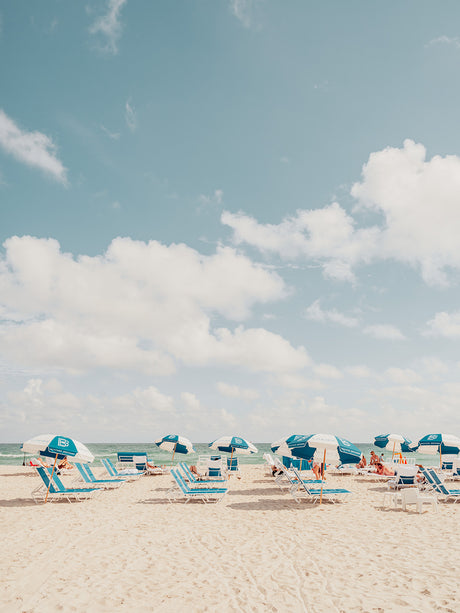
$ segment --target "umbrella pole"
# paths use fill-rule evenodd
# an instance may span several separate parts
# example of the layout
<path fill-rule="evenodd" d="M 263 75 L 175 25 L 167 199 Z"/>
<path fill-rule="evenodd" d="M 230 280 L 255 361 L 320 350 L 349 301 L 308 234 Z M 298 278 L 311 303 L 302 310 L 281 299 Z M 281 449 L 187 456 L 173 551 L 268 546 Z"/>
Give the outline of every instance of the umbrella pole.
<path fill-rule="evenodd" d="M 321 484 L 320 501 L 320 505 L 322 504 L 323 490 L 324 473 L 326 458 L 326 449 L 324 449 L 323 463 L 322 466 L 321 474 L 322 480 Z"/>
<path fill-rule="evenodd" d="M 394 441 L 393 445 L 392 456 L 392 460 L 393 462 L 395 451 L 395 446 L 396 442 Z"/>
<path fill-rule="evenodd" d="M 46 504 L 49 495 L 49 491 L 51 486 L 53 477 L 55 470 L 56 465 L 58 456 L 57 452 L 56 454 L 55 459 L 53 466 L 52 472 L 49 480 L 49 484 L 45 499 L 44 503 L 45 502 Z"/>
<path fill-rule="evenodd" d="M 177 443 L 176 441 L 173 452 L 172 461 L 173 462 L 176 449 L 177 445 Z"/>
<path fill-rule="evenodd" d="M 440 468 L 442 471 L 442 442 L 439 446 L 440 460 Z"/>

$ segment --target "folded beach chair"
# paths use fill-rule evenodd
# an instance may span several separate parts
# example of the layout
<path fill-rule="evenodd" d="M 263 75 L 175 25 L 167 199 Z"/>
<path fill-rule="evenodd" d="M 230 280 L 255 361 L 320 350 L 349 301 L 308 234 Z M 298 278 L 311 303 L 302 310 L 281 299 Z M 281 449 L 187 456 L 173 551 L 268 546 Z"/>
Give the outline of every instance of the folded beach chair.
<path fill-rule="evenodd" d="M 114 488 L 119 487 L 124 484 L 127 480 L 121 478 L 99 479 L 96 478 L 93 473 L 92 470 L 88 464 L 75 462 L 75 465 L 81 477 L 86 484 L 104 487 L 105 488 Z"/>
<path fill-rule="evenodd" d="M 348 495 L 353 493 L 351 491 L 343 488 L 327 488 L 323 487 L 322 490 L 316 486 L 312 489 L 311 484 L 305 483 L 302 479 L 300 474 L 296 468 L 291 469 L 297 478 L 296 485 L 289 490 L 294 499 L 299 503 L 301 499 L 309 500 L 314 503 L 322 497 L 324 499 L 334 503 L 338 501 L 341 501 Z"/>
<path fill-rule="evenodd" d="M 227 481 L 225 478 L 221 477 L 202 479 L 197 479 L 195 475 L 191 471 L 187 464 L 184 462 L 180 462 L 179 466 L 183 473 L 186 481 L 190 482 L 190 488 L 196 485 L 200 486 L 204 485 L 220 483 L 226 483 Z"/>
<path fill-rule="evenodd" d="M 220 502 L 228 491 L 228 488 L 191 488 L 186 482 L 178 470 L 172 468 L 171 473 L 174 480 L 174 485 L 166 494 L 170 503 L 174 500 L 183 499 L 186 504 L 191 500 L 196 499 L 201 500 L 205 503 L 213 501 Z"/>
<path fill-rule="evenodd" d="M 117 452 L 117 461 L 116 470 L 135 469 L 143 472 L 147 470 L 147 454 L 144 452 Z"/>
<path fill-rule="evenodd" d="M 45 501 L 48 489 L 49 488 L 48 500 L 66 499 L 69 503 L 73 500 L 81 501 L 90 497 L 93 495 L 102 491 L 100 488 L 66 488 L 55 471 L 51 478 L 52 468 L 36 467 L 37 472 L 43 481 L 38 487 L 33 490 L 32 495 L 34 502 Z"/>

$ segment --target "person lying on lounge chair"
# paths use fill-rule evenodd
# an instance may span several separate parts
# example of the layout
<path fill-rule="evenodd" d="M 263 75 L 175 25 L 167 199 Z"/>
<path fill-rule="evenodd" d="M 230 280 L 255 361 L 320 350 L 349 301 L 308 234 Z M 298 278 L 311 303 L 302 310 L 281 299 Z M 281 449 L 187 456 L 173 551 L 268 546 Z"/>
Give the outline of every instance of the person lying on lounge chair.
<path fill-rule="evenodd" d="M 69 470 L 73 468 L 73 465 L 68 461 L 67 457 L 63 457 L 65 458 L 58 464 L 58 467 L 60 470 L 65 469 L 69 469 Z"/>
<path fill-rule="evenodd" d="M 376 474 L 384 476 L 394 476 L 395 472 L 391 469 L 380 462 L 376 464 Z"/>

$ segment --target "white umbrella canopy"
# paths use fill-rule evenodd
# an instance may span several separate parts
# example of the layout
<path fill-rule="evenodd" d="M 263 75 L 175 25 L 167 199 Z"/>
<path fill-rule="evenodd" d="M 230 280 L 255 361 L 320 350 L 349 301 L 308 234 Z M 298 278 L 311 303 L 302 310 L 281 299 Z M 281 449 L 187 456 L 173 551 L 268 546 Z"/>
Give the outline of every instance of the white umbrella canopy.
<path fill-rule="evenodd" d="M 22 444 L 21 450 L 25 453 L 50 457 L 54 457 L 56 453 L 60 456 L 71 456 L 73 460 L 80 462 L 88 463 L 94 461 L 94 456 L 84 444 L 74 439 L 70 439 L 67 437 L 63 437 L 53 434 L 43 434 L 32 438 Z M 57 444 L 60 440 L 62 445 L 57 447 L 53 447 L 53 440 Z M 50 449 L 50 444 L 53 448 L 54 449 Z"/>

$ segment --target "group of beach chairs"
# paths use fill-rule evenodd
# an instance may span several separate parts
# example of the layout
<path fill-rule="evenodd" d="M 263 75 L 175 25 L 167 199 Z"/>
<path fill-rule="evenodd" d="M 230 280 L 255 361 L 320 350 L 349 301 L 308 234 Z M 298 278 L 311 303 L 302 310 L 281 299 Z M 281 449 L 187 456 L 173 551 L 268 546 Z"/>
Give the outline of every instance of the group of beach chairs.
<path fill-rule="evenodd" d="M 302 501 L 310 502 L 314 504 L 320 501 L 328 501 L 332 503 L 341 502 L 345 500 L 352 492 L 344 488 L 328 488 L 324 479 L 306 478 L 301 473 L 300 469 L 294 465 L 287 467 L 283 464 L 279 458 L 268 453 L 263 456 L 268 468 L 273 475 L 275 484 L 282 490 L 287 491 L 294 499 L 298 504 Z"/>
<path fill-rule="evenodd" d="M 50 466 L 42 465 L 34 466 L 42 482 L 32 491 L 32 496 L 36 503 L 63 499 L 69 502 L 85 500 L 99 494 L 104 490 L 122 487 L 127 481 L 132 481 L 149 474 L 162 474 L 166 471 L 159 468 L 160 472 L 149 470 L 147 463 L 147 456 L 141 458 L 142 454 L 119 454 L 116 467 L 110 458 L 105 458 L 101 460 L 103 466 L 108 476 L 103 479 L 95 476 L 91 467 L 88 463 L 74 462 L 74 466 L 77 470 L 77 475 L 73 482 L 71 487 L 66 487 L 61 479 L 61 474 Z"/>

